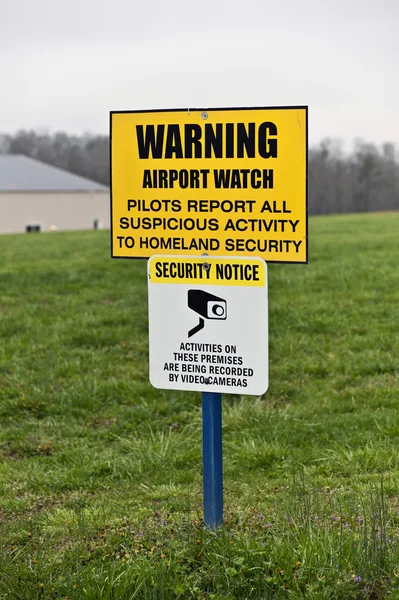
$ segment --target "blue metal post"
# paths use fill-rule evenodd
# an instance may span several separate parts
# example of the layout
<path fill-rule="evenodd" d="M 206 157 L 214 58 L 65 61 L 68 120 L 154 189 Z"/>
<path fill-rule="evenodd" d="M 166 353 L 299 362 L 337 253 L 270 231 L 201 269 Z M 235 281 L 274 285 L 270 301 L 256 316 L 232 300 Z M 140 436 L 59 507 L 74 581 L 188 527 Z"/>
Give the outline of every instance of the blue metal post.
<path fill-rule="evenodd" d="M 204 519 L 205 523 L 211 530 L 223 524 L 223 483 L 222 460 L 222 407 L 221 394 L 204 392 L 202 395 L 202 420 L 203 442 L 203 486 L 204 508 Z"/>

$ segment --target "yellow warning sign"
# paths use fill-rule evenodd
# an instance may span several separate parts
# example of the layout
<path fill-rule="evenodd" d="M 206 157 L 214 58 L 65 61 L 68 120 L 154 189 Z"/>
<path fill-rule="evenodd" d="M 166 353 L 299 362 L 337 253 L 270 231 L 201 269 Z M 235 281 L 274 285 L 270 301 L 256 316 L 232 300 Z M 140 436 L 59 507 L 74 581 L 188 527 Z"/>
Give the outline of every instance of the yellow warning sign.
<path fill-rule="evenodd" d="M 266 272 L 263 264 L 259 259 L 221 258 L 197 257 L 175 257 L 153 256 L 149 262 L 149 282 L 154 283 L 205 285 L 240 286 L 264 287 L 266 283 Z"/>
<path fill-rule="evenodd" d="M 307 106 L 294 107 L 118 112 L 111 112 L 111 217 L 112 258 L 149 257 L 160 254 L 180 255 L 245 256 L 261 257 L 268 262 L 307 262 Z"/>

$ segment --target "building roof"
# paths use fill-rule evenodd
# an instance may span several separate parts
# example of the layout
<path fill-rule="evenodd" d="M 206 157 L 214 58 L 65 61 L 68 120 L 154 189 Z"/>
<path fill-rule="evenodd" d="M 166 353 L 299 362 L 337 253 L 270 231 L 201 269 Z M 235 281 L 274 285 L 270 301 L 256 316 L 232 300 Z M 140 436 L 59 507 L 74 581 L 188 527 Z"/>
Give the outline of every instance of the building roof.
<path fill-rule="evenodd" d="M 0 154 L 0 192 L 38 192 L 42 191 L 49 192 L 107 191 L 107 187 L 101 184 L 91 180 L 74 174 L 62 169 L 47 164 L 23 155 Z"/>

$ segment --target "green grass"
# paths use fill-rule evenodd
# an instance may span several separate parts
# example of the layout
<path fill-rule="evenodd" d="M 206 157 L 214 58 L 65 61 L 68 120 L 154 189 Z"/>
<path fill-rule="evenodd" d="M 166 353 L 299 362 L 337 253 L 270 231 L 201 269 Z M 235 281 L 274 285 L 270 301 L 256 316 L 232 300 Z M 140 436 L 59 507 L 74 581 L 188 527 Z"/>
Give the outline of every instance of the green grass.
<path fill-rule="evenodd" d="M 226 600 L 300 598 L 322 599 L 399 598 L 399 236 L 399 214 L 373 214 L 310 219 L 310 265 L 269 265 L 270 347 L 270 388 L 263 397 L 225 396 L 223 400 L 225 527 L 215 534 L 202 527 L 201 423 L 200 394 L 155 390 L 148 384 L 148 359 L 146 261 L 111 261 L 108 232 L 64 233 L 0 237 L 0 599 L 7 599 L 193 599 Z"/>

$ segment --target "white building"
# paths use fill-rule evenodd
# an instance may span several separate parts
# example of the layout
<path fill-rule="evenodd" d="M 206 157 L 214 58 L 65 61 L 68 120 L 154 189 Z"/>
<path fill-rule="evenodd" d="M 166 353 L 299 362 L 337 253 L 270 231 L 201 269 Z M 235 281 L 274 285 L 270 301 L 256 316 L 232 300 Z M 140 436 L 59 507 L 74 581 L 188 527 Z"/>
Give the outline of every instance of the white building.
<path fill-rule="evenodd" d="M 105 186 L 85 178 L 22 155 L 0 155 L 0 233 L 19 233 L 24 232 L 110 228 L 110 212 L 109 189 Z"/>

